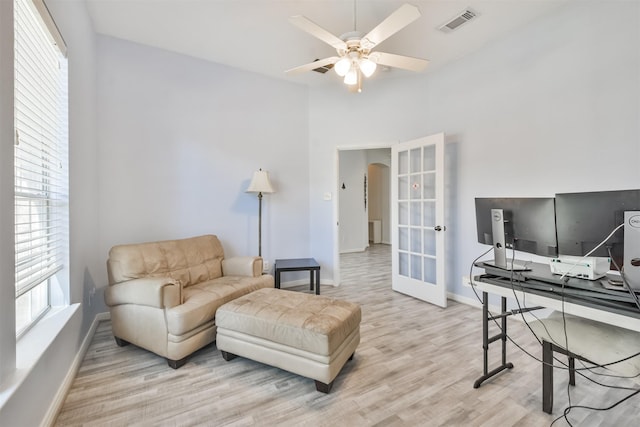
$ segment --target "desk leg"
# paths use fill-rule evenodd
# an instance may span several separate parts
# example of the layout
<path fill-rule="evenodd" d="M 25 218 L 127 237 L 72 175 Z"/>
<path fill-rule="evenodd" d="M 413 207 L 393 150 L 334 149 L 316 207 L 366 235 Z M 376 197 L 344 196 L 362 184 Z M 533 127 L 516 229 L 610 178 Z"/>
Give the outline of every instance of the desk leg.
<path fill-rule="evenodd" d="M 482 296 L 483 338 L 483 375 L 475 381 L 473 387 L 477 389 L 481 386 L 483 382 L 504 370 L 513 368 L 513 363 L 506 363 L 506 347 L 507 327 L 506 298 L 502 296 L 501 301 L 501 325 L 502 331 L 497 335 L 490 337 L 488 333 L 489 329 L 489 322 L 497 317 L 489 317 L 488 305 L 489 305 L 487 292 L 483 292 Z M 502 352 L 501 365 L 490 371 L 488 369 L 488 354 L 489 346 L 493 341 L 501 340 Z"/>
<path fill-rule="evenodd" d="M 310 278 L 310 291 L 313 291 L 314 289 L 314 279 L 313 270 L 309 270 Z"/>
<path fill-rule="evenodd" d="M 483 323 L 483 374 L 485 377 L 488 373 L 488 361 L 489 339 L 488 331 L 489 327 L 489 323 L 488 300 L 488 294 L 485 292 L 483 292 L 483 307 L 482 309 Z"/>
<path fill-rule="evenodd" d="M 275 272 L 275 288 L 279 289 L 280 287 L 280 272 L 276 267 Z"/>
<path fill-rule="evenodd" d="M 320 295 L 320 271 L 321 270 L 317 269 L 315 275 L 316 275 L 315 284 L 316 284 L 315 291 L 316 295 Z"/>
<path fill-rule="evenodd" d="M 502 332 L 500 335 L 502 342 L 501 351 L 502 349 L 502 366 L 511 367 L 512 369 L 513 365 L 506 362 L 506 354 L 507 332 L 507 317 L 505 314 L 507 310 L 507 302 L 505 297 L 501 297 L 501 315 L 502 313 L 501 326 Z"/>
<path fill-rule="evenodd" d="M 553 348 L 551 343 L 543 340 L 542 348 L 543 347 L 542 382 L 542 401 L 543 411 L 550 414 L 552 413 L 553 399 Z"/>

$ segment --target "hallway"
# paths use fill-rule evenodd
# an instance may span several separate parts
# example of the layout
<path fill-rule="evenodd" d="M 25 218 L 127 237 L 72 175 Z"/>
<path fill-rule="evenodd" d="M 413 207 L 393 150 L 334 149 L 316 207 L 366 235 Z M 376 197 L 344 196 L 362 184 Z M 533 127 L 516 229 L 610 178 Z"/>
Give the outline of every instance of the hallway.
<path fill-rule="evenodd" d="M 341 282 L 341 286 L 345 286 L 375 282 L 384 283 L 391 287 L 391 245 L 383 244 L 373 244 L 363 252 L 345 253 L 340 255 Z"/>

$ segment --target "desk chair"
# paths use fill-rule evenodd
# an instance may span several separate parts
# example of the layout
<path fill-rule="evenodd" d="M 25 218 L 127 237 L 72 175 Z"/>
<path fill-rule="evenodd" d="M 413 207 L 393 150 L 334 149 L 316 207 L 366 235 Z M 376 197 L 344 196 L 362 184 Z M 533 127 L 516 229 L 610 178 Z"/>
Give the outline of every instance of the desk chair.
<path fill-rule="evenodd" d="M 575 386 L 575 358 L 593 364 L 604 364 L 619 360 L 640 352 L 640 332 L 635 331 L 583 318 L 565 314 L 564 320 L 561 312 L 553 312 L 548 318 L 530 322 L 530 326 L 542 342 L 542 357 L 543 361 L 542 372 L 543 379 L 542 390 L 542 404 L 544 412 L 551 413 L 553 404 L 553 353 L 557 352 L 567 355 L 569 359 L 569 383 Z M 640 355 L 628 360 L 615 364 L 607 366 L 613 375 L 635 377 L 636 382 L 640 382 Z M 565 321 L 566 323 L 566 340 L 565 337 Z"/>

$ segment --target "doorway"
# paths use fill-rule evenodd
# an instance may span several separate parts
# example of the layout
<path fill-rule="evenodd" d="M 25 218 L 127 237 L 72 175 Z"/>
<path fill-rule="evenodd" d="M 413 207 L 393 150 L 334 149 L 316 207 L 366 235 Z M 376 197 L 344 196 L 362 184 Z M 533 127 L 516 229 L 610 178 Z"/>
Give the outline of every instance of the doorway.
<path fill-rule="evenodd" d="M 366 277 L 373 276 L 377 278 L 390 277 L 391 267 L 391 226 L 390 203 L 391 194 L 390 187 L 391 144 L 385 147 L 373 148 L 366 147 L 338 149 L 337 154 L 337 220 L 337 230 L 334 251 L 336 284 L 354 284 L 359 276 L 361 280 L 367 280 Z M 390 278 L 384 281 L 390 286 Z"/>

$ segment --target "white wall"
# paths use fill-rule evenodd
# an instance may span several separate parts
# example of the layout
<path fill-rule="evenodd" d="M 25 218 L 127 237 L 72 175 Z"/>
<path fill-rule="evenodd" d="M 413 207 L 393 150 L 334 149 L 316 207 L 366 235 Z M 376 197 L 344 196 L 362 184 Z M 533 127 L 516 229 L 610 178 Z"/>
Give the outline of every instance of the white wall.
<path fill-rule="evenodd" d="M 99 252 L 105 261 L 111 245 L 188 237 L 208 233 L 219 235 L 227 255 L 258 255 L 258 203 L 256 195 L 245 193 L 253 172 L 261 167 L 269 172 L 276 193 L 263 196 L 262 255 L 267 260 L 310 256 L 309 232 L 308 91 L 305 87 L 177 54 L 99 35 L 98 111 L 100 192 L 100 227 Z M 107 284 L 105 272 L 99 279 L 101 290 Z"/>
<path fill-rule="evenodd" d="M 338 190 L 339 200 L 339 220 L 340 252 L 343 253 L 364 251 L 368 245 L 368 233 L 367 212 L 364 206 L 364 178 L 367 172 L 366 152 L 361 150 L 345 150 L 339 152 L 339 186 Z M 343 183 L 346 188 L 341 188 Z"/>
<path fill-rule="evenodd" d="M 448 279 L 449 290 L 463 296 L 471 294 L 460 283 L 471 261 L 487 248 L 476 243 L 473 198 L 480 196 L 553 196 L 556 192 L 640 188 L 640 33 L 640 4 L 636 2 L 604 2 L 573 2 L 475 53 L 437 71 L 420 76 L 372 82 L 358 95 L 349 94 L 340 86 L 313 89 L 310 95 L 311 180 L 311 240 L 313 253 L 323 264 L 323 276 L 333 275 L 333 222 L 331 205 L 321 199 L 322 192 L 333 190 L 335 171 L 330 168 L 336 146 L 363 144 L 368 141 L 403 141 L 443 131 L 447 134 L 448 168 L 456 174 L 448 176 L 450 207 L 448 229 L 451 270 Z M 367 123 L 355 128 L 351 123 Z"/>
<path fill-rule="evenodd" d="M 369 165 L 369 185 L 371 189 L 369 197 L 368 208 L 369 219 L 381 219 L 381 235 L 382 243 L 391 244 L 390 225 L 391 220 L 390 209 L 391 187 L 390 189 L 391 148 L 376 149 L 366 150 L 367 157 L 367 161 Z M 374 176 L 371 175 L 373 165 L 376 172 Z"/>

